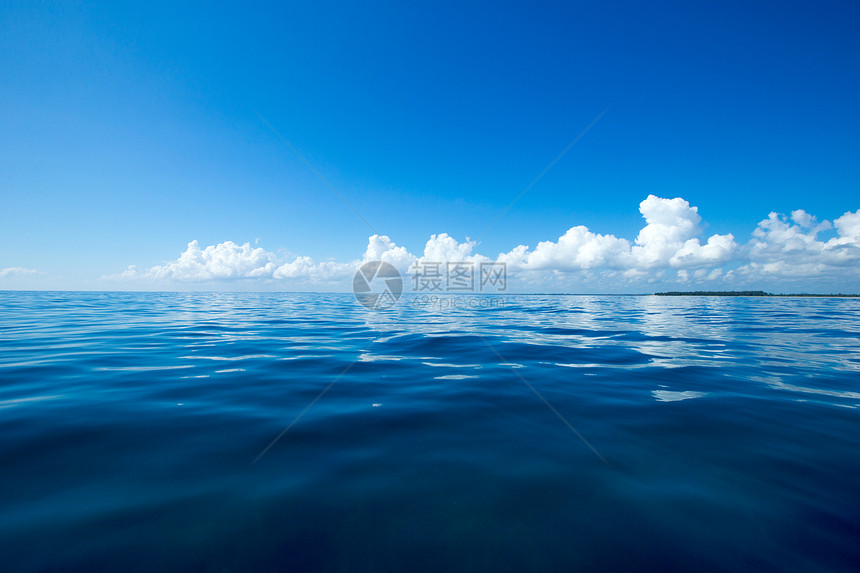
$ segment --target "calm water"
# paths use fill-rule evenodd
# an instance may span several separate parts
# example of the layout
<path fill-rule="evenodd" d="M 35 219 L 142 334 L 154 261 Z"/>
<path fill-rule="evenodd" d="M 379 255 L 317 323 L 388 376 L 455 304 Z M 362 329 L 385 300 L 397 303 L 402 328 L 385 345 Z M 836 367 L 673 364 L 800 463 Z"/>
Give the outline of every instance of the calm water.
<path fill-rule="evenodd" d="M 391 311 L 367 312 L 350 295 L 240 294 L 20 293 L 0 293 L 0 567 L 4 570 L 226 570 L 415 571 L 632 570 L 850 570 L 860 559 L 860 300 L 555 296 L 511 296 L 483 308 L 415 308 L 407 298 Z M 332 387 L 254 464 L 255 458 L 334 380 Z"/>

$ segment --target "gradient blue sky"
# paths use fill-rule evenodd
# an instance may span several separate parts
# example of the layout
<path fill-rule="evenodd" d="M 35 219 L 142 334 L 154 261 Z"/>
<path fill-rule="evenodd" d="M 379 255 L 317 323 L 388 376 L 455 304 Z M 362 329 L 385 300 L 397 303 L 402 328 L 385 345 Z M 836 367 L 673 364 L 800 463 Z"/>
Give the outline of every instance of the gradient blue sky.
<path fill-rule="evenodd" d="M 378 231 L 418 255 L 431 234 L 447 233 L 458 241 L 474 238 L 603 110 L 607 114 L 481 240 L 475 249 L 491 257 L 519 246 L 555 240 L 575 225 L 633 240 L 644 224 L 637 205 L 648 196 L 680 197 L 699 209 L 707 235 L 731 233 L 740 245 L 771 211 L 788 214 L 797 208 L 831 221 L 860 207 L 860 2 L 739 2 L 423 3 L 290 3 L 221 5 L 210 3 L 4 3 L 0 9 L 0 268 L 34 269 L 40 274 L 0 277 L 0 288 L 100 288 L 100 278 L 136 265 L 144 269 L 176 259 L 189 241 L 251 243 L 279 256 L 348 261 L 361 258 L 372 233 L 258 118 L 258 111 L 307 157 Z"/>

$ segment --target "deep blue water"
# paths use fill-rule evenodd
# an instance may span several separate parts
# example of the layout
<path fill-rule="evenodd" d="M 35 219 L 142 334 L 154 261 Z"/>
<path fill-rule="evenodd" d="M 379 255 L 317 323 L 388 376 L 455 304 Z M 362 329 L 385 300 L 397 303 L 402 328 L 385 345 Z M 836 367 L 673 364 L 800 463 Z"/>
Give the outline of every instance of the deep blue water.
<path fill-rule="evenodd" d="M 595 296 L 512 296 L 461 308 L 417 308 L 407 296 L 392 311 L 368 312 L 349 295 L 287 294 L 26 293 L 0 293 L 0 570 L 317 570 L 321 571 L 730 570 L 848 571 L 860 564 L 860 300 Z M 314 399 L 320 398 L 255 462 L 260 454 Z"/>

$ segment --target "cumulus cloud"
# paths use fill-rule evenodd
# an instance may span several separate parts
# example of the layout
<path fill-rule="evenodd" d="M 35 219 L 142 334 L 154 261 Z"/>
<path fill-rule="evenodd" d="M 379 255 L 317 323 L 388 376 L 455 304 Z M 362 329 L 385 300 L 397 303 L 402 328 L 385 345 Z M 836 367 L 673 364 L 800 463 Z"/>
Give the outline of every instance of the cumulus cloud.
<path fill-rule="evenodd" d="M 461 262 L 481 260 L 488 260 L 487 258 L 480 255 L 473 254 L 472 252 L 476 245 L 474 241 L 466 241 L 462 243 L 451 237 L 446 233 L 442 233 L 437 235 L 431 235 L 425 246 L 421 260 L 429 262 Z"/>
<path fill-rule="evenodd" d="M 834 225 L 839 235 L 838 240 L 839 244 L 847 244 L 860 245 L 860 208 L 855 212 L 848 212 L 835 220 Z"/>
<path fill-rule="evenodd" d="M 380 260 L 391 264 L 402 271 L 414 264 L 417 258 L 407 251 L 406 247 L 398 246 L 387 236 L 374 235 L 368 238 L 368 244 L 362 262 L 366 262 L 376 260 Z"/>
<path fill-rule="evenodd" d="M 374 260 L 385 260 L 405 270 L 417 259 L 403 247 L 398 246 L 387 236 L 374 235 L 369 238 L 368 245 L 363 258 L 348 262 L 323 261 L 317 262 L 307 256 L 281 257 L 260 247 L 253 247 L 247 242 L 241 245 L 228 241 L 202 248 L 196 240 L 190 242 L 184 252 L 175 260 L 143 270 L 133 265 L 120 274 L 102 277 L 111 280 L 144 280 L 189 282 L 258 279 L 317 281 L 331 281 L 350 277 L 363 262 Z"/>
<path fill-rule="evenodd" d="M 223 280 L 271 276 L 278 266 L 276 256 L 258 247 L 251 247 L 249 243 L 241 245 L 229 241 L 201 248 L 197 240 L 189 242 L 186 249 L 177 260 L 161 265 L 155 266 L 142 273 L 134 266 L 129 267 L 121 276 L 128 278 L 141 276 L 158 280 L 198 281 Z"/>
<path fill-rule="evenodd" d="M 526 288 L 543 288 L 553 281 L 557 284 L 585 284 L 608 291 L 625 286 L 661 283 L 708 284 L 714 288 L 756 285 L 756 280 L 824 276 L 857 278 L 860 259 L 860 210 L 845 213 L 831 224 L 799 209 L 786 216 L 774 212 L 758 224 L 747 244 L 739 244 L 732 234 L 703 235 L 702 219 L 697 208 L 682 198 L 663 198 L 651 194 L 638 205 L 645 224 L 633 240 L 593 231 L 582 225 L 571 227 L 555 241 L 541 241 L 533 248 L 521 244 L 492 258 L 477 252 L 478 243 L 467 239 L 461 242 L 446 233 L 432 234 L 419 256 L 384 235 L 371 235 L 362 256 L 346 262 L 316 261 L 307 256 L 284 257 L 248 243 L 240 245 L 230 241 L 203 247 L 193 240 L 177 259 L 142 271 L 135 267 L 108 278 L 171 281 L 266 281 L 275 285 L 336 283 L 347 291 L 352 275 L 362 263 L 378 259 L 392 264 L 405 274 L 425 263 L 470 262 L 506 262 L 509 276 Z M 836 235 L 826 240 L 819 238 L 823 232 Z"/>
<path fill-rule="evenodd" d="M 670 268 L 686 268 L 718 265 L 728 262 L 738 247 L 732 235 L 712 235 L 703 246 L 695 235 L 699 234 L 701 218 L 696 208 L 681 198 L 665 199 L 650 195 L 640 203 L 639 209 L 646 222 L 633 243 L 617 236 L 594 233 L 584 226 L 574 226 L 555 242 L 543 241 L 532 251 L 522 244 L 498 259 L 516 267 L 529 270 L 550 269 L 566 271 L 604 269 L 625 270 L 630 275 L 642 275 L 651 270 Z"/>
<path fill-rule="evenodd" d="M 663 199 L 650 194 L 640 205 L 640 210 L 647 224 L 640 232 L 631 251 L 637 268 L 648 268 L 669 266 L 676 268 L 721 264 L 729 261 L 737 247 L 733 235 L 712 235 L 703 246 L 696 236 L 701 232 L 699 210 L 681 198 Z"/>
<path fill-rule="evenodd" d="M 827 219 L 820 222 L 812 215 L 802 210 L 794 210 L 789 217 L 773 212 L 764 220 L 759 223 L 748 246 L 747 263 L 738 268 L 735 274 L 742 276 L 801 278 L 828 276 L 839 274 L 848 277 L 857 277 L 860 266 L 860 210 L 845 213 L 831 224 Z M 820 234 L 835 228 L 836 236 L 825 241 L 819 238 Z"/>
<path fill-rule="evenodd" d="M 605 266 L 611 268 L 623 267 L 627 262 L 623 259 L 629 259 L 630 245 L 628 241 L 611 235 L 602 235 L 593 233 L 583 226 L 577 226 L 571 228 L 555 242 L 549 241 L 540 242 L 533 251 L 529 251 L 527 246 L 521 244 L 508 253 L 501 254 L 498 259 L 509 264 L 515 269 L 536 270 L 548 269 L 566 271 L 585 270 Z"/>

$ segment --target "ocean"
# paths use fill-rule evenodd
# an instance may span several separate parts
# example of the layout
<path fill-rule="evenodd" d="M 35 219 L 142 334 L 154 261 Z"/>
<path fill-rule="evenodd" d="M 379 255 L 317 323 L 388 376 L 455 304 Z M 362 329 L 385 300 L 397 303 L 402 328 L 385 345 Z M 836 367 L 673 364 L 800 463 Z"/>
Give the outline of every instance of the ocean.
<path fill-rule="evenodd" d="M 369 311 L 346 294 L 0 292 L 0 568 L 4 571 L 605 571 L 850 571 L 860 564 L 860 305 L 858 299 L 519 295 L 425 300 L 407 294 L 391 310 Z"/>

